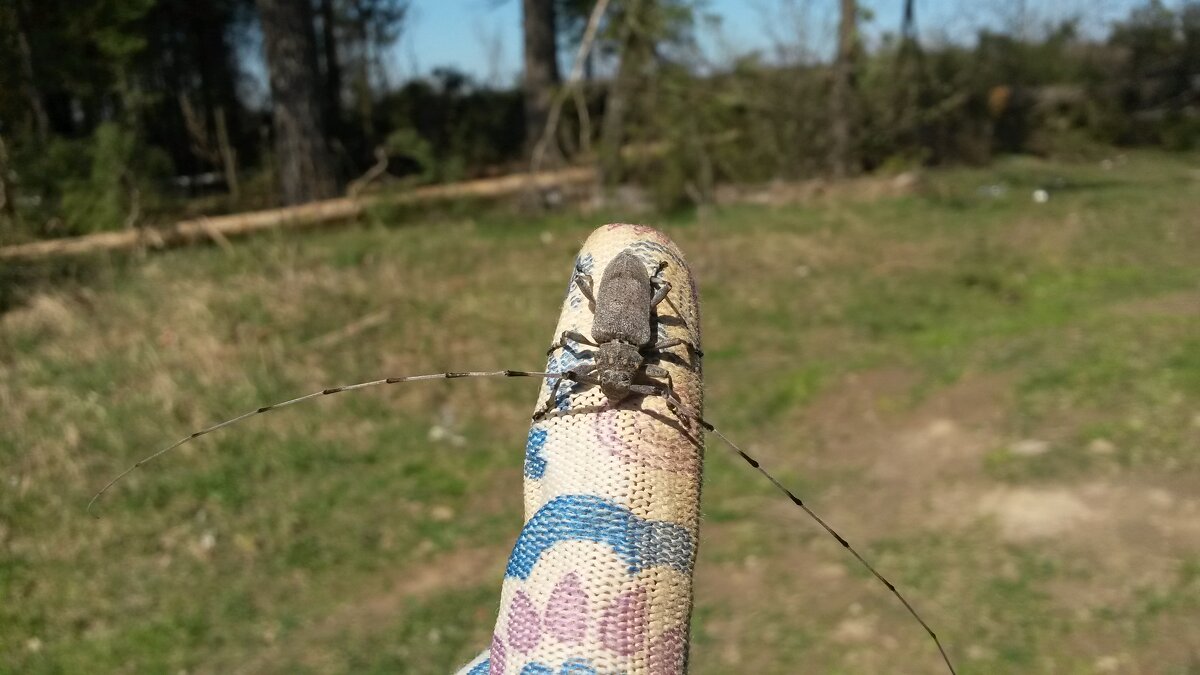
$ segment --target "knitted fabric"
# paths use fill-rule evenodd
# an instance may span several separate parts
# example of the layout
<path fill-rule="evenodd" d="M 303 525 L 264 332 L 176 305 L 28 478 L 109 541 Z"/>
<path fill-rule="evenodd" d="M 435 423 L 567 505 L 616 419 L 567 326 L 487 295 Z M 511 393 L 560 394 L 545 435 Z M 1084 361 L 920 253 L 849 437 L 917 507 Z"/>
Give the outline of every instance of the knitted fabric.
<path fill-rule="evenodd" d="M 661 397 L 633 395 L 612 409 L 597 386 L 578 384 L 560 388 L 553 413 L 532 425 L 528 437 L 524 473 L 525 524 L 508 561 L 492 645 L 460 672 L 465 674 L 576 675 L 613 673 L 667 675 L 686 672 L 692 600 L 692 575 L 698 540 L 703 434 L 696 424 L 669 410 Z M 673 287 L 656 311 L 654 342 L 678 336 L 700 349 L 700 317 L 695 282 L 678 248 L 664 234 L 647 227 L 612 223 L 597 229 L 586 241 L 575 263 L 598 284 L 609 261 L 622 250 L 631 249 L 645 264 L 649 275 L 665 260 L 663 276 Z M 680 344 L 647 361 L 668 369 L 679 400 L 699 414 L 703 393 L 699 357 Z M 569 329 L 591 337 L 592 307 L 577 286 L 570 282 L 553 341 Z M 550 355 L 546 370 L 554 373 L 592 362 L 595 348 L 570 343 Z M 543 387 L 534 410 L 542 410 L 556 383 L 550 379 Z"/>

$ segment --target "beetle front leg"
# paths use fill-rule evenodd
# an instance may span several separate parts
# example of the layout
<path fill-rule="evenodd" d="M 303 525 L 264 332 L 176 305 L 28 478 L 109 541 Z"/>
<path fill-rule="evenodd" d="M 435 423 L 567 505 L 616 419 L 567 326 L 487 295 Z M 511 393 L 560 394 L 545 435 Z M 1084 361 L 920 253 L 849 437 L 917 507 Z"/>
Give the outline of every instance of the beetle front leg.
<path fill-rule="evenodd" d="M 532 415 L 532 421 L 536 422 L 541 420 L 556 407 L 558 392 L 564 382 L 591 384 L 599 384 L 599 380 L 590 375 L 597 367 L 593 364 L 587 364 L 565 372 L 556 380 L 543 407 Z"/>

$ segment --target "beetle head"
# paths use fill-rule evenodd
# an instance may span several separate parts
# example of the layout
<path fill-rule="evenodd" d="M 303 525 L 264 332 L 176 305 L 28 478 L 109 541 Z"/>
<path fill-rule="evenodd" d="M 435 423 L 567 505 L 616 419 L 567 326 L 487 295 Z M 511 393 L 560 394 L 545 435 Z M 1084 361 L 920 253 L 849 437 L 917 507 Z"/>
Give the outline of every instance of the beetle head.
<path fill-rule="evenodd" d="M 632 345 L 615 341 L 601 344 L 596 357 L 596 369 L 602 391 L 610 403 L 614 405 L 629 396 L 634 379 L 643 362 L 643 358 L 638 348 Z"/>

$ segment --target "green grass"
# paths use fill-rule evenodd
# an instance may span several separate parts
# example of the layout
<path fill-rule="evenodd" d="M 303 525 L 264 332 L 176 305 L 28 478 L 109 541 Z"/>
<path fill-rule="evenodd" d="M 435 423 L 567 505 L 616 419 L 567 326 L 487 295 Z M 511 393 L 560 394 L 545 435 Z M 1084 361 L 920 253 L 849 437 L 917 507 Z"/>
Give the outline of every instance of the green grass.
<path fill-rule="evenodd" d="M 538 368 L 577 246 L 596 224 L 629 216 L 561 214 L 539 218 L 461 208 L 431 218 L 379 209 L 358 225 L 335 231 L 265 236 L 221 248 L 182 249 L 135 259 L 74 263 L 58 283 L 4 290 L 10 309 L 0 317 L 0 673 L 122 672 L 445 673 L 487 644 L 506 552 L 521 525 L 521 449 L 536 384 L 518 381 L 431 383 L 337 396 L 267 415 L 194 442 L 131 475 L 99 504 L 99 521 L 83 513 L 92 492 L 139 457 L 196 428 L 263 404 L 338 383 L 445 369 Z M 655 221 L 681 245 L 699 278 L 704 308 L 708 416 L 792 485 L 902 588 L 946 642 L 962 673 L 1089 673 L 1116 663 L 1117 672 L 1195 673 L 1200 662 L 1200 530 L 1200 199 L 1200 157 L 1136 153 L 1112 170 L 1015 158 L 990 168 L 932 172 L 913 195 L 868 199 L 846 194 L 800 205 L 720 207 L 702 219 L 683 213 Z M 937 673 L 935 649 L 896 601 L 756 474 L 710 442 L 692 650 L 694 673 Z M 1013 451 L 1028 438 L 1043 441 L 1041 454 Z M 1047 184 L 1051 202 L 1035 205 L 1029 192 Z M 35 279 L 37 272 L 6 269 L 3 279 Z M 978 189 L 995 182 L 1009 187 L 999 198 Z"/>

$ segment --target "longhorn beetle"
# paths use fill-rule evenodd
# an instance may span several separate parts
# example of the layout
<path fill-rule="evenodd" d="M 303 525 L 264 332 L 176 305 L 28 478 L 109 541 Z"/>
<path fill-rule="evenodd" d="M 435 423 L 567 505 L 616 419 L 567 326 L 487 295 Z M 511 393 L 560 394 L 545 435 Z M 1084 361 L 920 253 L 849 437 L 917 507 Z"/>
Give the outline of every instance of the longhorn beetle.
<path fill-rule="evenodd" d="M 597 348 L 595 363 L 569 369 L 555 384 L 543 409 L 533 415 L 534 422 L 540 419 L 555 407 L 558 389 L 564 381 L 600 386 L 610 405 L 616 405 L 632 394 L 665 396 L 669 404 L 675 400 L 671 387 L 669 372 L 659 366 L 645 363 L 647 353 L 653 355 L 673 346 L 684 345 L 699 357 L 703 355 L 696 347 L 679 338 L 670 338 L 651 344 L 655 334 L 652 316 L 654 309 L 664 300 L 671 289 L 671 284 L 660 277 L 667 262 L 660 262 L 653 276 L 647 276 L 645 265 L 634 253 L 627 249 L 618 253 L 605 269 L 598 292 L 594 291 L 592 278 L 577 268 L 572 280 L 592 305 L 594 314 L 591 339 L 575 331 L 563 331 L 559 342 L 552 345 L 547 354 L 564 347 L 568 340 Z M 667 385 L 655 382 L 636 383 L 637 376 L 644 378 L 667 378 Z"/>
<path fill-rule="evenodd" d="M 656 355 L 666 348 L 683 345 L 698 357 L 703 356 L 697 347 L 680 338 L 670 338 L 654 343 L 655 331 L 654 309 L 669 295 L 672 285 L 660 276 L 668 263 L 660 261 L 652 275 L 633 250 L 625 249 L 617 254 L 604 270 L 599 287 L 595 289 L 591 276 L 576 268 L 572 281 L 589 301 L 593 312 L 592 337 L 573 331 L 564 331 L 548 353 L 564 347 L 568 341 L 597 347 L 595 362 L 556 373 L 512 370 L 492 371 L 450 372 L 382 379 L 325 389 L 286 401 L 264 406 L 195 432 L 140 460 L 115 477 L 93 496 L 86 507 L 89 514 L 98 499 L 132 471 L 189 441 L 250 417 L 318 397 L 383 385 L 417 381 L 471 377 L 532 377 L 557 379 L 544 406 L 532 416 L 537 422 L 553 409 L 559 387 L 565 382 L 599 386 L 611 406 L 633 395 L 662 397 L 681 421 L 692 421 L 716 436 L 744 461 L 761 474 L 852 554 L 854 558 L 895 596 L 932 639 L 951 675 L 956 675 L 955 668 L 937 635 L 896 587 L 870 564 L 848 541 L 754 459 L 698 413 L 681 402 L 674 393 L 668 370 L 646 362 L 646 357 Z M 665 383 L 652 378 L 664 378 Z"/>

